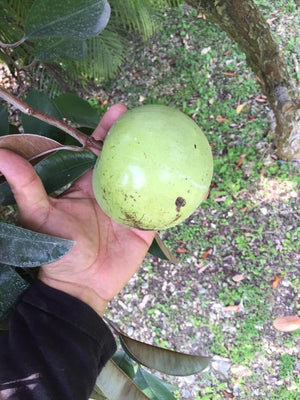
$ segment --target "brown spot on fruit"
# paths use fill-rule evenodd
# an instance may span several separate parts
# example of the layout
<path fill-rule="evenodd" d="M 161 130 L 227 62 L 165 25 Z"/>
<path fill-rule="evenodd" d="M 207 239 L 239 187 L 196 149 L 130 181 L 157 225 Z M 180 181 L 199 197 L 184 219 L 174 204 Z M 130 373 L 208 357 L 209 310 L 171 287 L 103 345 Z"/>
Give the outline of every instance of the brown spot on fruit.
<path fill-rule="evenodd" d="M 184 198 L 180 197 L 178 197 L 175 202 L 176 207 L 176 211 L 179 212 L 180 212 L 181 207 L 184 207 L 186 204 L 186 202 Z"/>

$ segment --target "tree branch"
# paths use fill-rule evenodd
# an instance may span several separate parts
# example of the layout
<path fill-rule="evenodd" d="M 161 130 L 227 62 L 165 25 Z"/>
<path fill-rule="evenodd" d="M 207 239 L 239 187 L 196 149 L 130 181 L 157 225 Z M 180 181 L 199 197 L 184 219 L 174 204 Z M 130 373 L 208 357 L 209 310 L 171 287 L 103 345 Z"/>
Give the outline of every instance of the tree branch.
<path fill-rule="evenodd" d="M 0 86 L 0 98 L 11 104 L 23 113 L 32 116 L 41 120 L 65 132 L 76 139 L 82 144 L 83 148 L 94 149 L 98 151 L 102 149 L 103 142 L 95 140 L 94 138 L 87 135 L 68 124 L 60 120 L 42 112 L 30 106 L 26 103 L 20 100 L 10 93 L 7 90 Z"/>

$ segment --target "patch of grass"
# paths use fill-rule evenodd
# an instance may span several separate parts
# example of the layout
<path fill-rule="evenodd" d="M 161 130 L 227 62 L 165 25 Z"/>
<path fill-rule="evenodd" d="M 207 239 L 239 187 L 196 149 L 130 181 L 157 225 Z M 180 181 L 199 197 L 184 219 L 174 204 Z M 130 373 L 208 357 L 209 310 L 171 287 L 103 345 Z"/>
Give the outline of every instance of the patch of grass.
<path fill-rule="evenodd" d="M 290 378 L 294 377 L 294 369 L 296 361 L 296 357 L 294 357 L 288 354 L 283 354 L 281 357 L 280 362 L 280 366 L 279 377 L 283 379 Z"/>
<path fill-rule="evenodd" d="M 289 389 L 285 387 L 282 387 L 277 390 L 278 391 L 273 391 L 268 393 L 268 399 L 275 400 L 299 400 L 300 386 L 300 382 L 298 382 L 297 386 L 299 386 L 295 389 Z"/>

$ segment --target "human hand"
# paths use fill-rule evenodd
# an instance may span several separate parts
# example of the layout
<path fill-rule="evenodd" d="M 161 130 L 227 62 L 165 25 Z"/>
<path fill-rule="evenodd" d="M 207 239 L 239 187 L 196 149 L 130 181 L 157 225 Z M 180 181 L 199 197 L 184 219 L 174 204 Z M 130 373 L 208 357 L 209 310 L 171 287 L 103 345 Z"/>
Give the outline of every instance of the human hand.
<path fill-rule="evenodd" d="M 76 243 L 69 253 L 59 260 L 41 267 L 38 278 L 50 286 L 68 293 L 90 305 L 99 315 L 103 316 L 108 303 L 114 296 L 118 294 L 138 269 L 143 260 L 154 237 L 155 231 L 141 231 L 123 226 L 115 222 L 102 211 L 95 199 L 92 187 L 92 171 L 88 171 L 73 184 L 70 189 L 57 198 L 52 198 L 47 195 L 40 179 L 31 165 L 24 159 L 18 155 L 8 150 L 0 149 L 0 170 L 6 178 L 12 189 L 19 209 L 21 222 L 23 226 L 34 231 L 72 240 Z M 97 140 L 103 139 L 112 125 L 127 109 L 121 104 L 116 104 L 109 109 L 94 132 L 93 137 Z"/>

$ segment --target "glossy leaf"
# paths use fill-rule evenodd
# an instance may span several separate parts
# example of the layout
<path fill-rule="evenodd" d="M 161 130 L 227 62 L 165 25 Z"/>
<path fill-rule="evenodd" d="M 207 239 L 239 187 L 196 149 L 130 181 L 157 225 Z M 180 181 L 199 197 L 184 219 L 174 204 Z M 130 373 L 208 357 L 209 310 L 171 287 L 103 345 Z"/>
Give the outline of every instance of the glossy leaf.
<path fill-rule="evenodd" d="M 168 389 L 164 382 L 160 379 L 141 368 L 139 368 L 134 379 L 134 381 L 143 391 L 151 400 L 177 400 Z"/>
<path fill-rule="evenodd" d="M 84 57 L 87 46 L 85 41 L 80 39 L 60 38 L 46 38 L 44 39 L 39 39 L 36 43 L 34 49 L 35 59 L 41 61 L 54 61 L 63 59 L 68 60 L 78 60 Z"/>
<path fill-rule="evenodd" d="M 8 107 L 6 106 L 0 105 L 0 138 L 2 135 L 6 135 L 9 133 L 9 129 L 8 112 Z"/>
<path fill-rule="evenodd" d="M 132 358 L 139 363 L 147 367 L 169 375 L 185 376 L 199 373 L 209 366 L 211 359 L 210 357 L 188 354 L 174 351 L 145 343 L 131 338 L 125 334 L 112 322 L 108 321 L 110 325 L 118 334 L 124 351 Z"/>
<path fill-rule="evenodd" d="M 10 124 L 9 125 L 9 134 L 18 134 L 20 133 L 18 127 L 16 125 Z"/>
<path fill-rule="evenodd" d="M 8 149 L 20 155 L 24 158 L 30 160 L 37 157 L 46 152 L 62 147 L 62 144 L 52 139 L 46 137 L 33 134 L 13 134 L 0 137 L 0 148 Z"/>
<path fill-rule="evenodd" d="M 107 0 L 67 0 L 63 1 L 59 0 L 36 0 L 29 11 L 25 26 L 25 37 L 30 38 L 61 37 L 84 39 L 97 35 L 100 31 L 104 29 L 108 22 L 110 17 L 110 7 Z"/>
<path fill-rule="evenodd" d="M 110 400 L 149 400 L 149 399 L 120 368 L 110 359 L 105 366 L 98 377 L 96 383 L 96 388 L 98 387 L 105 396 Z"/>
<path fill-rule="evenodd" d="M 87 150 L 81 151 L 60 150 L 40 162 L 34 167 L 37 173 L 40 177 L 48 194 L 52 193 L 77 179 L 87 171 L 92 168 L 96 161 L 97 157 L 91 152 Z M 5 182 L 0 185 L 0 205 L 7 205 L 16 204 L 13 195 L 7 182 Z"/>
<path fill-rule="evenodd" d="M 13 266 L 26 268 L 31 267 L 35 267 L 53 262 L 61 258 L 74 246 L 75 242 L 68 240 L 34 232 L 26 229 L 4 223 L 0 223 L 0 263 Z"/>
<path fill-rule="evenodd" d="M 25 133 L 37 134 L 41 135 L 46 136 L 55 140 L 60 140 L 60 141 L 64 138 L 65 134 L 61 131 L 55 127 L 40 120 L 40 119 L 24 114 L 22 114 L 22 122 L 23 128 Z M 43 112 L 56 118 L 61 120 L 62 118 L 61 114 L 52 100 L 44 93 L 34 89 L 27 96 L 25 100 L 27 104 Z"/>
<path fill-rule="evenodd" d="M 156 233 L 152 243 L 148 251 L 150 254 L 156 257 L 167 260 L 174 264 L 178 263 L 180 261 L 174 256 L 173 256 L 169 249 L 166 246 L 162 240 L 157 233 Z"/>
<path fill-rule="evenodd" d="M 22 279 L 15 269 L 10 266 L 0 264 L 0 329 L 7 328 L 6 322 L 9 316 L 13 310 L 17 302 L 20 295 L 26 290 L 29 285 L 26 281 Z"/>
<path fill-rule="evenodd" d="M 61 150 L 43 160 L 35 166 L 35 168 L 38 174 L 42 179 L 45 188 L 47 193 L 51 193 L 74 181 L 81 176 L 87 171 L 93 167 L 97 159 L 96 155 L 88 150 L 79 151 Z"/>
<path fill-rule="evenodd" d="M 112 359 L 127 375 L 128 376 L 132 379 L 134 378 L 135 374 L 134 366 L 133 365 L 131 359 L 124 351 L 120 350 L 113 355 Z"/>
<path fill-rule="evenodd" d="M 83 127 L 96 128 L 100 120 L 100 116 L 97 110 L 96 110 L 85 100 L 74 94 L 66 93 L 68 94 L 63 94 L 55 98 L 54 101 L 62 116 L 68 120 L 74 123 Z"/>

